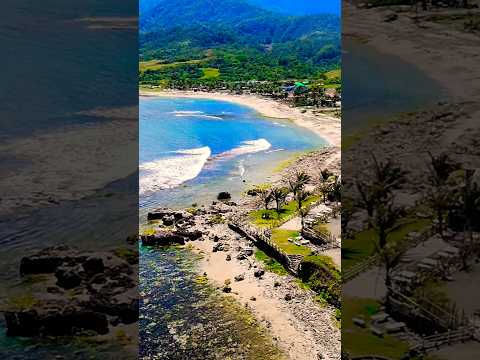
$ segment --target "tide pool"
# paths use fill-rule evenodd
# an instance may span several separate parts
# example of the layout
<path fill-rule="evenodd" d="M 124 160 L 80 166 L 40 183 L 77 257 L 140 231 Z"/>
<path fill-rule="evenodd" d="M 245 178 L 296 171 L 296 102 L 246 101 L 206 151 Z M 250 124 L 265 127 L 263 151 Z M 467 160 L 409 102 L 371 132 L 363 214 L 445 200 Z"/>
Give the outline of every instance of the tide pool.
<path fill-rule="evenodd" d="M 279 162 L 286 159 L 299 152 L 317 149 L 328 143 L 309 130 L 299 127 L 287 120 L 266 119 L 250 108 L 227 102 L 203 99 L 140 97 L 140 213 L 143 214 L 151 208 L 160 206 L 179 207 L 191 206 L 192 203 L 204 204 L 212 201 L 220 191 L 229 191 L 236 199 L 248 185 L 265 182 Z"/>

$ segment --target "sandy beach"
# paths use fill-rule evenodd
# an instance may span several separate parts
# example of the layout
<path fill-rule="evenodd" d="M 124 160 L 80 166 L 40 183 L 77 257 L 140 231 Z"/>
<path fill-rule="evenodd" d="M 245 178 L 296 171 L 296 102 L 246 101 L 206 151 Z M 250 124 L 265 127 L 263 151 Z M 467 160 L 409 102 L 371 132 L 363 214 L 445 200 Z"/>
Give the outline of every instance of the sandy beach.
<path fill-rule="evenodd" d="M 263 267 L 253 259 L 237 260 L 233 255 L 231 261 L 226 261 L 226 252 L 211 252 L 215 243 L 210 240 L 194 243 L 194 250 L 204 256 L 199 267 L 207 276 L 210 283 L 221 289 L 226 279 L 231 280 L 230 284 L 232 291 L 229 296 L 251 310 L 255 316 L 270 332 L 277 345 L 286 353 L 291 360 L 317 360 L 320 353 L 325 360 L 340 359 L 340 330 L 334 323 L 334 309 L 328 306 L 322 307 L 314 301 L 312 292 L 300 289 L 292 276 L 280 276 L 273 273 L 267 272 L 260 278 L 254 277 L 254 270 Z M 240 274 L 244 275 L 244 280 L 235 282 L 234 277 Z M 287 293 L 293 297 L 291 301 L 284 300 Z M 232 249 L 239 244 L 234 239 L 231 243 Z"/>
<path fill-rule="evenodd" d="M 480 78 L 480 71 L 477 66 L 480 41 L 478 34 L 461 31 L 450 24 L 441 24 L 432 20 L 434 16 L 446 16 L 454 14 L 479 13 L 479 9 L 451 9 L 423 11 L 416 13 L 413 7 L 383 7 L 368 9 L 359 9 L 345 1 L 343 7 L 344 38 L 353 39 L 373 47 L 380 52 L 398 57 L 404 61 L 412 64 L 436 81 L 449 93 L 453 101 L 479 98 L 480 90 L 477 82 L 472 80 Z M 393 9 L 398 17 L 395 21 L 386 21 L 385 17 L 392 14 Z"/>
<path fill-rule="evenodd" d="M 269 99 L 251 95 L 235 95 L 227 93 L 213 92 L 204 92 L 182 91 L 173 90 L 163 91 L 145 90 L 141 89 L 140 96 L 151 96 L 170 97 L 185 98 L 208 99 L 231 102 L 252 108 L 265 117 L 280 119 L 289 119 L 299 126 L 309 129 L 327 141 L 331 146 L 340 147 L 341 141 L 341 123 L 340 119 L 330 116 L 322 114 L 314 114 L 310 111 L 302 113 L 300 109 L 291 107 L 286 104 Z"/>

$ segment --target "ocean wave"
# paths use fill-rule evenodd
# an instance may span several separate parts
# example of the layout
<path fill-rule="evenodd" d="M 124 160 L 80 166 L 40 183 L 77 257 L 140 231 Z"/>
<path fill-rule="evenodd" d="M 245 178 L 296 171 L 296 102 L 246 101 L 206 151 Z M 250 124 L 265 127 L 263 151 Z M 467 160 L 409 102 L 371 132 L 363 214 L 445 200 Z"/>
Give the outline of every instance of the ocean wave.
<path fill-rule="evenodd" d="M 203 148 L 189 149 L 176 151 L 180 156 L 169 157 L 141 164 L 139 167 L 140 173 L 140 194 L 144 194 L 164 189 L 172 188 L 176 187 L 189 180 L 196 178 L 200 173 L 211 154 L 211 150 L 208 146 Z"/>
<path fill-rule="evenodd" d="M 176 118 L 177 117 L 195 117 L 202 118 L 219 120 L 223 120 L 223 118 L 219 116 L 210 115 L 206 114 L 202 111 L 172 111 L 171 114 L 174 114 Z"/>
<path fill-rule="evenodd" d="M 279 148 L 280 149 L 276 149 L 270 150 L 265 152 L 266 154 L 273 153 L 281 151 L 285 151 L 285 149 Z"/>
<path fill-rule="evenodd" d="M 222 153 L 215 156 L 214 159 L 220 159 L 234 157 L 247 154 L 255 153 L 267 150 L 271 148 L 271 144 L 267 140 L 262 138 L 262 139 L 253 140 L 249 140 L 242 142 L 240 146 Z"/>
<path fill-rule="evenodd" d="M 204 112 L 202 111 L 172 111 L 171 114 L 180 115 L 186 115 L 184 116 L 204 114 Z"/>

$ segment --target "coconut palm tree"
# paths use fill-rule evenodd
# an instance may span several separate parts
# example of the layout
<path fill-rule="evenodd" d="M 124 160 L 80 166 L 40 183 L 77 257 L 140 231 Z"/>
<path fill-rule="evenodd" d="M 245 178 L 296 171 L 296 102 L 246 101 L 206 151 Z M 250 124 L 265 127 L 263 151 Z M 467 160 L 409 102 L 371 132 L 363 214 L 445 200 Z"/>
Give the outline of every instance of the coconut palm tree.
<path fill-rule="evenodd" d="M 380 198 L 384 198 L 388 197 L 391 192 L 398 189 L 402 186 L 405 181 L 407 173 L 394 163 L 390 158 L 385 161 L 379 161 L 374 154 L 372 154 L 373 162 L 373 183 L 377 190 L 378 194 Z"/>
<path fill-rule="evenodd" d="M 475 221 L 478 221 L 477 217 L 480 212 L 480 188 L 477 182 L 473 181 L 475 171 L 470 169 L 465 171 L 465 179 L 460 191 L 461 196 L 460 199 L 464 220 L 464 243 L 461 250 L 462 263 L 464 269 L 468 269 L 468 260 L 472 255 L 472 251 L 475 247 L 472 229 Z"/>
<path fill-rule="evenodd" d="M 334 175 L 331 171 L 326 168 L 322 170 L 321 169 L 320 175 L 321 181 L 325 181 L 329 179 L 332 175 Z"/>
<path fill-rule="evenodd" d="M 287 186 L 289 191 L 296 197 L 298 192 L 302 190 L 305 186 L 311 179 L 311 178 L 306 172 L 302 171 L 297 171 L 291 176 L 287 178 Z"/>
<path fill-rule="evenodd" d="M 399 264 L 403 256 L 404 253 L 401 242 L 389 242 L 385 247 L 381 248 L 376 244 L 375 251 L 379 257 L 381 262 L 385 269 L 385 285 L 387 289 L 386 298 L 386 303 L 388 307 L 390 303 L 390 293 L 389 289 L 392 284 L 392 272 L 395 267 Z"/>
<path fill-rule="evenodd" d="M 305 209 L 304 206 L 305 201 L 307 200 L 310 194 L 302 189 L 302 190 L 298 191 L 295 198 L 296 204 L 296 208 L 301 219 L 301 225 L 302 231 L 304 228 L 304 220 L 305 218 L 308 214 L 308 209 Z"/>
<path fill-rule="evenodd" d="M 266 188 L 263 188 L 258 191 L 258 194 L 263 203 L 265 210 L 268 210 L 268 207 L 272 199 L 272 194 L 271 190 Z"/>
<path fill-rule="evenodd" d="M 284 188 L 278 187 L 274 187 L 271 191 L 271 198 L 275 201 L 276 205 L 276 209 L 277 213 L 279 213 L 282 205 L 283 205 L 288 194 L 288 190 Z"/>
<path fill-rule="evenodd" d="M 454 195 L 451 187 L 448 182 L 450 176 L 455 170 L 459 169 L 459 165 L 451 161 L 445 152 L 435 157 L 430 151 L 428 153 L 430 160 L 427 166 L 429 170 L 429 175 L 428 179 L 431 186 L 427 191 L 426 196 L 426 201 L 435 212 L 438 223 L 438 233 L 443 239 L 444 235 L 444 222 L 445 212 L 451 207 L 454 200 Z"/>
<path fill-rule="evenodd" d="M 394 190 L 400 189 L 405 180 L 407 172 L 403 170 L 390 159 L 383 161 L 379 161 L 373 153 L 372 155 L 373 160 L 372 165 L 372 169 L 368 173 L 371 177 L 371 181 L 366 181 L 356 180 L 356 186 L 360 197 L 360 201 L 358 201 L 358 206 L 363 207 L 367 212 L 370 223 L 375 213 L 376 209 L 382 206 L 389 201 Z"/>
<path fill-rule="evenodd" d="M 381 250 L 387 245 L 388 236 L 400 226 L 400 221 L 405 214 L 405 210 L 403 207 L 399 207 L 395 206 L 393 201 L 393 197 L 391 197 L 386 201 L 379 204 L 376 209 L 374 217 L 371 221 L 372 227 L 377 234 L 378 245 Z"/>

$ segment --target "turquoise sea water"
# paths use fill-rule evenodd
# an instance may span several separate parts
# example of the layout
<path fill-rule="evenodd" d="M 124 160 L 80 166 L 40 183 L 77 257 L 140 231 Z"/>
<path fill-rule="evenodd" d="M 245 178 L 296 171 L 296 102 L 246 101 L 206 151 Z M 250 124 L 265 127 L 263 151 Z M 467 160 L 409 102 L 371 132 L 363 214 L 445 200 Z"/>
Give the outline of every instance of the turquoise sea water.
<path fill-rule="evenodd" d="M 297 126 L 290 121 L 263 118 L 252 109 L 227 102 L 200 99 L 140 97 L 140 203 L 141 213 L 153 207 L 164 206 L 176 207 L 189 206 L 195 202 L 200 204 L 211 202 L 220 191 L 228 191 L 236 198 L 251 184 L 266 182 L 266 178 L 271 174 L 280 161 L 287 159 L 297 152 L 312 150 L 326 145 L 325 141 L 308 130 Z"/>

